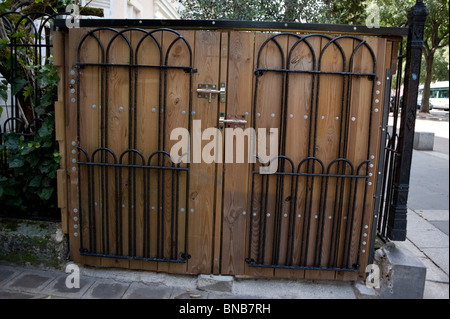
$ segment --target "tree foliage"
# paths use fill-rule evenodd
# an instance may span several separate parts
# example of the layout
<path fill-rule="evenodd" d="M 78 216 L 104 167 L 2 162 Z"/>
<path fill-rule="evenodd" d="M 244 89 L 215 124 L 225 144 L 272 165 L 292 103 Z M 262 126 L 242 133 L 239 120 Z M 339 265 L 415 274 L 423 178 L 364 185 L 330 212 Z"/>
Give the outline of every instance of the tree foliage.
<path fill-rule="evenodd" d="M 182 19 L 205 19 L 228 20 L 259 21 L 273 21 L 294 22 L 317 23 L 342 23 L 361 24 L 364 20 L 366 15 L 365 11 L 366 1 L 348 0 L 332 1 L 334 0 L 321 0 L 317 1 L 301 0 L 270 1 L 264 0 L 259 1 L 253 0 L 246 1 L 240 0 L 220 0 L 216 1 L 212 0 L 180 0 L 182 6 L 181 15 Z"/>

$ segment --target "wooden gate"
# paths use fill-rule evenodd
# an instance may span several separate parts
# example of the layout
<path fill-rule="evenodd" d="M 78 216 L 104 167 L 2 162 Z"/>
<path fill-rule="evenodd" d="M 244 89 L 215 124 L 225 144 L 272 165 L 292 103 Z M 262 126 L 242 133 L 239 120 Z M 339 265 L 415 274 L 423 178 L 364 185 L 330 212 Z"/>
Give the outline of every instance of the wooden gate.
<path fill-rule="evenodd" d="M 369 259 L 384 113 L 386 73 L 395 57 L 397 38 L 229 30 L 115 29 L 103 27 L 68 29 L 55 35 L 55 61 L 63 75 L 56 109 L 57 133 L 64 159 L 59 175 L 60 204 L 70 240 L 71 257 L 78 263 L 193 274 L 206 273 L 276 277 L 343 279 L 354 279 L 363 275 Z M 235 139 L 244 138 L 240 132 L 247 128 L 264 130 L 268 141 L 272 133 L 277 135 L 276 174 L 260 174 L 260 168 L 270 164 L 250 154 L 254 162 L 237 163 L 237 154 L 233 163 L 224 162 Z M 190 144 L 187 152 L 180 151 L 176 159 L 169 153 L 183 137 L 176 132 L 188 132 Z M 202 152 L 210 156 L 213 149 L 217 159 L 211 163 L 200 159 Z M 234 136 L 224 133 L 234 128 Z"/>

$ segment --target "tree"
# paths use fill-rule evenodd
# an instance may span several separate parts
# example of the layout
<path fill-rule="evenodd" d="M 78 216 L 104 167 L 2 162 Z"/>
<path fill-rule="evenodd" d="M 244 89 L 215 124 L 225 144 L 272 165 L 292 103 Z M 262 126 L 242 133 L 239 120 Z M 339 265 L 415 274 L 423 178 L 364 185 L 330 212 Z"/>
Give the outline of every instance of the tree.
<path fill-rule="evenodd" d="M 449 45 L 449 0 L 430 0 L 425 2 L 429 10 L 429 13 L 425 27 L 423 53 L 425 61 L 425 79 L 420 112 L 429 113 L 430 84 L 431 84 L 433 77 L 433 67 L 437 51 Z"/>
<path fill-rule="evenodd" d="M 436 68 L 437 65 L 446 66 L 444 73 L 448 73 L 448 61 L 447 64 L 442 51 L 446 47 L 448 53 L 449 37 L 449 0 L 425 0 L 424 2 L 428 8 L 429 12 L 425 26 L 424 34 L 423 61 L 421 70 L 424 86 L 424 90 L 422 95 L 421 112 L 429 113 L 429 108 L 430 86 L 431 82 L 438 79 L 443 80 L 445 76 L 442 78 L 442 70 Z M 380 8 L 380 18 L 382 26 L 397 26 L 407 21 L 406 11 L 414 5 L 415 0 L 378 0 L 374 3 Z"/>
<path fill-rule="evenodd" d="M 265 0 L 260 1 L 252 0 L 248 1 L 238 0 L 220 0 L 216 1 L 210 0 L 181 0 L 181 17 L 184 19 L 202 19 L 233 20 L 256 21 L 282 21 L 289 22 L 320 23 L 327 22 L 332 23 L 336 21 L 340 23 L 361 23 L 365 14 L 364 10 L 366 1 L 350 0 L 320 0 L 316 1 L 304 0 L 271 1 Z M 344 14 L 341 10 L 346 9 Z"/>
<path fill-rule="evenodd" d="M 325 4 L 326 6 L 324 12 L 328 23 L 344 24 L 363 25 L 367 16 L 367 9 L 369 1 L 365 0 L 343 0 L 339 1 L 333 0 L 325 0 Z"/>

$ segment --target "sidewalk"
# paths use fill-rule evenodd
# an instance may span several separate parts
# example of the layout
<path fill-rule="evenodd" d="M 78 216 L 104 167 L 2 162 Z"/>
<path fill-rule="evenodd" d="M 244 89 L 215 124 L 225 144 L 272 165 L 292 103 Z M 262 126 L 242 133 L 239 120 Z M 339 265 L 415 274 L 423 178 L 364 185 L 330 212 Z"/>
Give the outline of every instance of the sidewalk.
<path fill-rule="evenodd" d="M 102 269 L 90 267 L 80 267 L 80 288 L 66 288 L 66 281 L 69 275 L 64 272 L 52 269 L 40 269 L 36 267 L 20 267 L 10 264 L 0 263 L 0 299 L 54 299 L 68 298 L 73 299 L 221 299 L 357 299 L 351 282 L 322 281 L 303 281 L 250 279 L 240 280 L 234 279 L 232 291 L 223 292 L 214 290 L 199 290 L 197 284 L 197 276 L 188 276 L 115 269 Z"/>
<path fill-rule="evenodd" d="M 418 113 L 416 124 L 416 131 L 426 131 L 435 133 L 434 147 L 432 151 L 420 151 L 414 150 L 413 154 L 408 205 L 409 211 L 407 219 L 407 241 L 395 244 L 405 247 L 422 261 L 427 268 L 426 281 L 424 295 L 425 299 L 449 298 L 449 113 L 442 111 L 432 111 L 430 115 Z"/>
<path fill-rule="evenodd" d="M 355 283 L 334 281 L 310 281 L 304 280 L 294 281 L 278 279 L 235 279 L 232 288 L 225 292 L 212 289 L 198 289 L 198 276 L 176 275 L 138 271 L 114 269 L 106 269 L 80 266 L 80 288 L 66 288 L 66 281 L 69 275 L 62 270 L 46 269 L 35 267 L 18 266 L 0 261 L 0 299 L 67 299 L 227 299 L 357 299 L 362 297 L 354 290 Z M 435 219 L 442 220 L 446 218 L 448 223 L 448 211 L 424 211 L 420 213 L 410 210 L 408 216 L 408 230 L 407 241 L 394 243 L 400 247 L 404 247 L 420 259 L 427 269 L 424 299 L 449 299 L 449 236 L 432 224 Z"/>

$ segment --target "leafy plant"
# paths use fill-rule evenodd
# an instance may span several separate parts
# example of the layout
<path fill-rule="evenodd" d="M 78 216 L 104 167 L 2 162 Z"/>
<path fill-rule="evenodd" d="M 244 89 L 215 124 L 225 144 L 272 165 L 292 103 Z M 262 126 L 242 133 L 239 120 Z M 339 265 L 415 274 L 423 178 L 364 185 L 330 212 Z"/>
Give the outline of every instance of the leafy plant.
<path fill-rule="evenodd" d="M 17 25 L 13 32 L 2 25 L 0 44 L 0 100 L 5 102 L 0 109 L 1 114 L 8 102 L 14 99 L 19 118 L 10 118 L 5 126 L 1 128 L 0 135 L 0 205 L 2 214 L 20 216 L 23 211 L 25 216 L 56 217 L 57 200 L 56 187 L 56 174 L 61 158 L 54 135 L 55 121 L 54 106 L 59 78 L 51 56 L 36 60 L 35 56 L 37 48 L 33 46 L 37 38 L 32 28 L 26 25 L 24 20 L 18 24 L 20 15 L 7 15 L 10 22 Z M 15 5 L 16 1 L 2 1 L 0 8 L 0 13 L 6 11 L 4 4 Z M 38 5 L 39 1 L 29 2 Z M 9 127 L 10 131 L 5 132 Z"/>
<path fill-rule="evenodd" d="M 50 64 L 39 66 L 33 66 L 36 72 L 35 79 L 41 92 L 40 103 L 34 107 L 39 117 L 20 133 L 12 132 L 2 134 L 3 142 L 0 146 L 0 153 L 7 165 L 7 169 L 0 175 L 0 202 L 2 209 L 7 207 L 13 211 L 31 211 L 43 209 L 51 210 L 56 208 L 56 173 L 61 158 L 58 149 L 54 134 L 55 120 L 53 106 L 56 96 L 55 90 L 59 80 L 55 67 L 50 59 Z M 22 92 L 28 96 L 35 93 L 33 87 L 27 86 Z"/>

